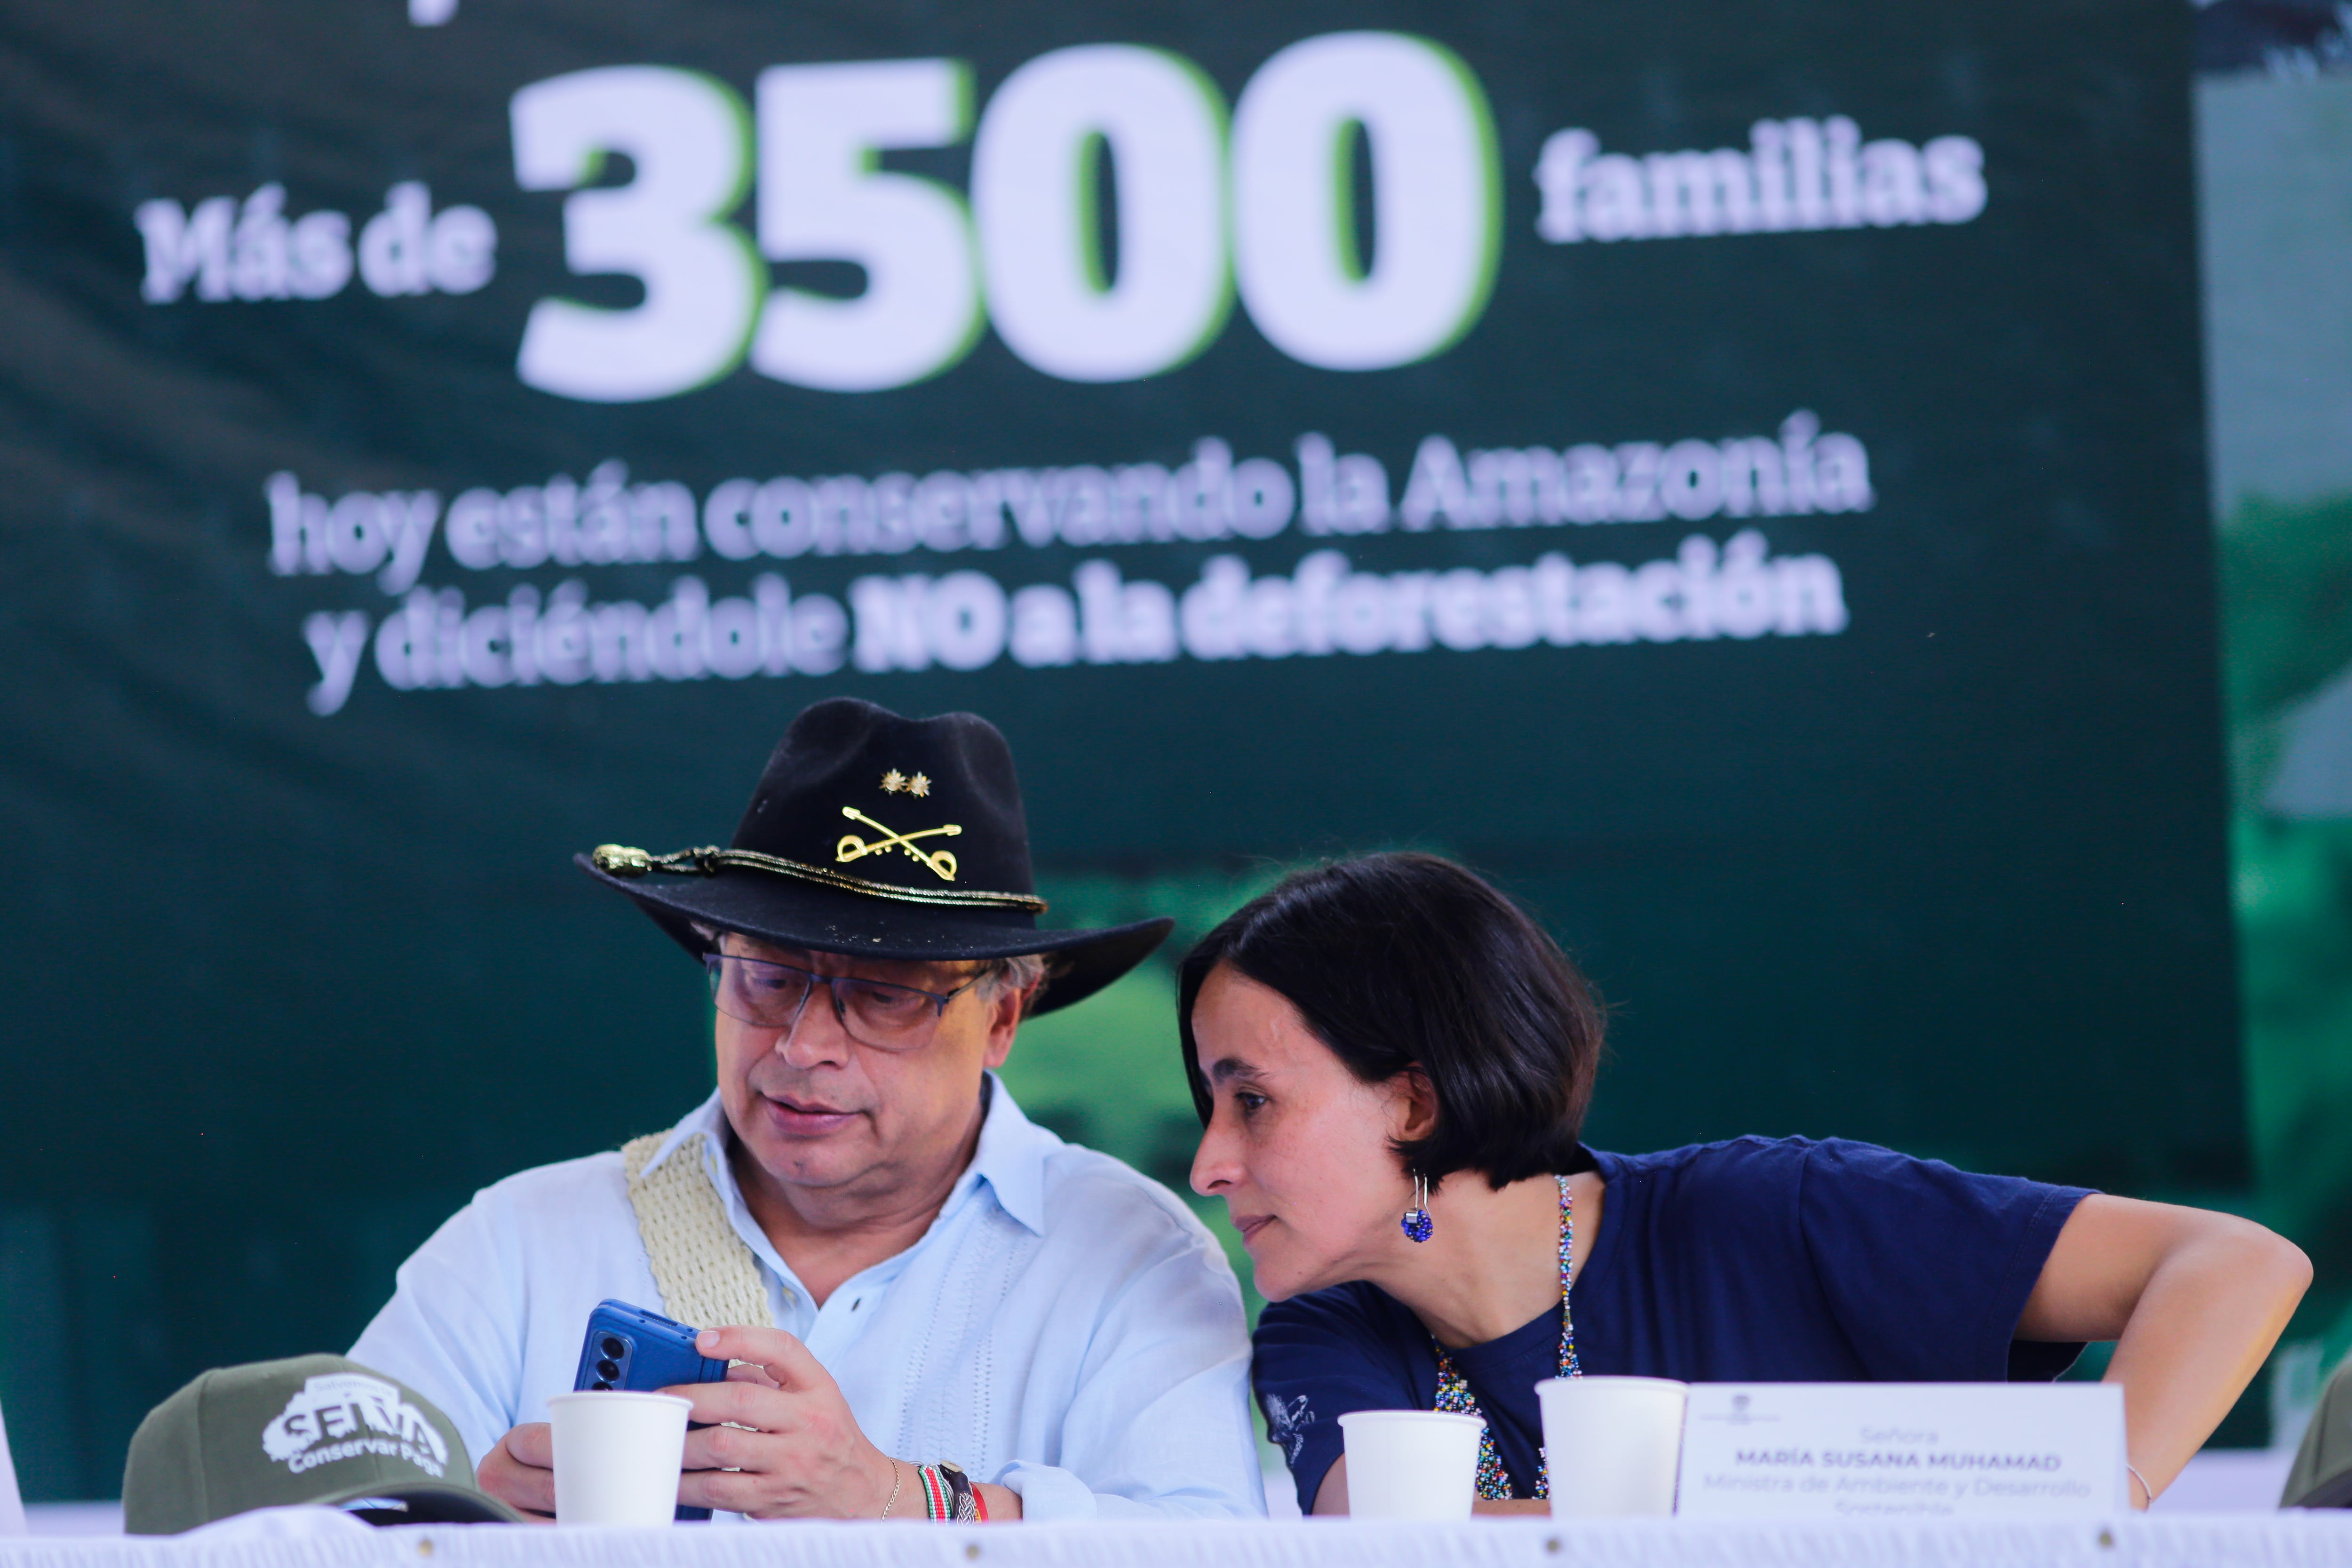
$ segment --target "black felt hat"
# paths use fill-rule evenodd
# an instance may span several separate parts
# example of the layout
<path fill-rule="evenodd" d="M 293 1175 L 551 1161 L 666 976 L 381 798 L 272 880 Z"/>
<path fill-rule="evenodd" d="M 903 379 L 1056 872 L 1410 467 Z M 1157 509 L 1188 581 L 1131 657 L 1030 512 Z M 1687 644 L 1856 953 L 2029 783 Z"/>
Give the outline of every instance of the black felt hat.
<path fill-rule="evenodd" d="M 895 960 L 958 961 L 1042 953 L 1054 959 L 1053 976 L 1030 1008 L 1032 1016 L 1079 1001 L 1133 968 L 1165 938 L 1174 922 L 1163 918 L 1100 930 L 1041 930 L 1024 810 L 1007 742 L 990 722 L 968 712 L 912 721 L 860 700 L 839 697 L 803 710 L 775 749 L 730 845 L 657 855 L 610 843 L 575 859 L 592 876 L 628 896 L 670 935 L 698 956 L 710 949 L 696 924 L 794 948 Z"/>

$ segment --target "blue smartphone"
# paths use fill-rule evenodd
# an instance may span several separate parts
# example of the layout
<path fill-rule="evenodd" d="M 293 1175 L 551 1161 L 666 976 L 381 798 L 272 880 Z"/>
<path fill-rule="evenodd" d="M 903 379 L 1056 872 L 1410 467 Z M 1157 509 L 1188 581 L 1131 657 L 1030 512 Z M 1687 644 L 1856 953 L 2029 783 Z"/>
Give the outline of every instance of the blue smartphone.
<path fill-rule="evenodd" d="M 702 1356 L 695 1348 L 696 1330 L 655 1312 L 610 1298 L 599 1303 L 590 1315 L 575 1380 L 575 1391 L 614 1389 L 650 1392 L 675 1385 L 726 1381 L 728 1362 Z M 675 1513 L 677 1521 L 708 1521 L 709 1509 L 680 1505 Z"/>

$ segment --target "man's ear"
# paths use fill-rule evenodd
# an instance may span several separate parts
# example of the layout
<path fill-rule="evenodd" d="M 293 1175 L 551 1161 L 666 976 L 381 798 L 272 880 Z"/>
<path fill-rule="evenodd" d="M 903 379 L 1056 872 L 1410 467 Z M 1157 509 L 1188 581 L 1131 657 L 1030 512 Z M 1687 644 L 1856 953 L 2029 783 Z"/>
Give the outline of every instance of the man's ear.
<path fill-rule="evenodd" d="M 990 1000 L 992 1015 L 982 1065 L 992 1070 L 1001 1068 L 1008 1058 L 1014 1042 L 1018 1027 L 1030 1004 L 1042 985 L 1038 984 L 1017 991 L 1004 991 Z"/>

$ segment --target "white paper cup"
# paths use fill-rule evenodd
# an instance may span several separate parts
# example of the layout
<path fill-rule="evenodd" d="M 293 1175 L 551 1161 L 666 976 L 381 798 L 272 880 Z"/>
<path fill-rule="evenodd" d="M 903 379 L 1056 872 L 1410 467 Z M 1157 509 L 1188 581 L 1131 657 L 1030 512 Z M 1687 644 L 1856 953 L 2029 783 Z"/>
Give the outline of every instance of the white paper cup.
<path fill-rule="evenodd" d="M 1351 1412 L 1338 1417 L 1343 1436 L 1350 1516 L 1360 1518 L 1457 1520 L 1469 1518 L 1475 1491 L 1480 1436 L 1486 1423 L 1478 1417 L 1442 1412 L 1402 1410 Z"/>
<path fill-rule="evenodd" d="M 1680 1447 L 1688 1386 L 1681 1382 L 1647 1377 L 1587 1376 L 1538 1383 L 1545 1444 L 1550 1506 L 1554 1519 L 1669 1514 L 1675 1511 Z"/>
<path fill-rule="evenodd" d="M 670 1525 L 675 1515 L 690 1401 L 674 1395 L 628 1391 L 584 1391 L 550 1397 L 556 1509 L 558 1523 L 623 1526 Z"/>

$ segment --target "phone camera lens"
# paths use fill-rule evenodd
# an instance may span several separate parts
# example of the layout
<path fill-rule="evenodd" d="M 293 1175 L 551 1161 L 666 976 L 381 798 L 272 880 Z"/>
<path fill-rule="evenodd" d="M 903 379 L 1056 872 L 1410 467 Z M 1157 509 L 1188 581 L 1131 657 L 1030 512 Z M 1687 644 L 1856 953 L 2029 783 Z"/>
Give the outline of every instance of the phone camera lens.
<path fill-rule="evenodd" d="M 612 1391 L 614 1385 L 608 1381 L 601 1379 L 593 1384 L 592 1388 L 595 1391 Z"/>
<path fill-rule="evenodd" d="M 615 1361 L 608 1358 L 597 1362 L 595 1369 L 601 1378 L 608 1381 L 620 1377 L 620 1369 Z"/>
<path fill-rule="evenodd" d="M 607 1335 L 603 1340 L 600 1347 L 604 1357 L 608 1360 L 616 1362 L 625 1355 L 628 1348 L 626 1342 L 616 1336 Z"/>

